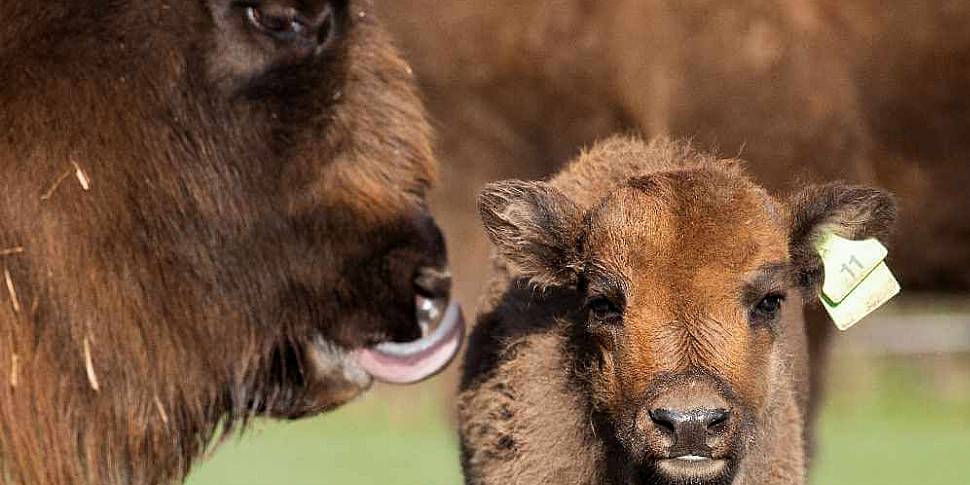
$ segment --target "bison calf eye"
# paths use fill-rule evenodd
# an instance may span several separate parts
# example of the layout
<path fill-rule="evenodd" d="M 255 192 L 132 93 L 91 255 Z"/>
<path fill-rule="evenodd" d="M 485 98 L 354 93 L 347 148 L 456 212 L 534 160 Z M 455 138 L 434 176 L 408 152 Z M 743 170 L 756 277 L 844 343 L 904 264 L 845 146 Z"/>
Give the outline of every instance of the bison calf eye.
<path fill-rule="evenodd" d="M 622 308 L 618 305 L 608 298 L 603 296 L 591 298 L 586 304 L 586 307 L 590 320 L 598 322 L 607 323 L 615 322 L 622 318 Z"/>
<path fill-rule="evenodd" d="M 755 322 L 769 322 L 777 318 L 785 297 L 784 293 L 770 293 L 762 298 L 755 306 L 752 311 L 752 320 Z"/>

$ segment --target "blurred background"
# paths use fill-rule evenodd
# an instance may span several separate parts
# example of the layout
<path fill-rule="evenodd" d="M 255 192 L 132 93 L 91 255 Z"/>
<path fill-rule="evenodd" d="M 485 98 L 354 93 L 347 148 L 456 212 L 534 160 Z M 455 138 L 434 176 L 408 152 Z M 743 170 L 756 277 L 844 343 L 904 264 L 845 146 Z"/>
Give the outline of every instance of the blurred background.
<path fill-rule="evenodd" d="M 488 246 L 479 227 L 474 202 L 480 185 L 501 178 L 544 178 L 596 139 L 618 132 L 691 138 L 699 147 L 744 160 L 753 175 L 780 197 L 807 182 L 842 180 L 883 186 L 897 194 L 901 207 L 899 226 L 890 245 L 890 263 L 903 285 L 902 295 L 849 331 L 835 335 L 811 483 L 867 485 L 970 484 L 970 28 L 970 3 L 965 0 L 784 0 L 778 1 L 584 0 L 377 0 L 373 6 L 355 1 L 352 8 L 382 17 L 410 62 L 437 130 L 443 177 L 432 202 L 449 242 L 457 292 L 471 321 L 487 273 Z M 453 407 L 458 365 L 443 375 L 412 388 L 379 387 L 357 402 L 313 420 L 290 423 L 259 421 L 241 436 L 229 436 L 189 478 L 189 485 L 246 484 L 355 484 L 428 485 L 461 483 Z"/>

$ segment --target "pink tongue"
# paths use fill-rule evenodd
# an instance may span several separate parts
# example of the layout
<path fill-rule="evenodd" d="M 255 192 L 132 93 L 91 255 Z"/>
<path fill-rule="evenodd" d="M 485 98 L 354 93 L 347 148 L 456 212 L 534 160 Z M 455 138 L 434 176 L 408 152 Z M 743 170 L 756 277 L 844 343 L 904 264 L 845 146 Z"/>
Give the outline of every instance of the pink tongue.
<path fill-rule="evenodd" d="M 357 352 L 357 360 L 360 366 L 377 380 L 398 384 L 406 384 L 418 382 L 435 374 L 444 368 L 456 355 L 462 343 L 464 334 L 464 320 L 460 307 L 456 301 L 452 301 L 447 308 L 438 327 L 428 336 L 420 340 L 403 344 L 393 343 L 380 344 L 372 348 L 363 349 Z"/>

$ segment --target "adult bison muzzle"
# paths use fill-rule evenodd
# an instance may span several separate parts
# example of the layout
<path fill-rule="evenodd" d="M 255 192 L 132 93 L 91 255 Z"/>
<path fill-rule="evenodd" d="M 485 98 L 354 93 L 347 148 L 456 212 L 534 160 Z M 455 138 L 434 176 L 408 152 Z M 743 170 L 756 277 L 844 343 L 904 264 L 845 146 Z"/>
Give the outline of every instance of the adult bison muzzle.
<path fill-rule="evenodd" d="M 133 2 L 79 1 L 24 2 L 0 0 L 0 293 L 0 482 L 22 484 L 160 483 L 180 479 L 216 431 L 259 415 L 298 417 L 339 406 L 367 388 L 372 379 L 412 383 L 435 373 L 453 357 L 463 334 L 459 308 L 449 300 L 450 284 L 443 239 L 424 202 L 436 173 L 423 109 L 413 90 L 410 70 L 391 47 L 368 2 L 339 0 L 283 1 L 178 0 Z"/>
<path fill-rule="evenodd" d="M 813 297 L 821 276 L 821 264 L 812 243 L 829 230 L 854 240 L 885 235 L 894 220 L 895 206 L 889 194 L 870 188 L 837 184 L 807 187 L 789 200 L 776 199 L 748 178 L 737 161 L 717 160 L 678 143 L 660 140 L 648 145 L 634 139 L 613 138 L 590 149 L 549 182 L 504 181 L 487 185 L 479 200 L 484 226 L 499 255 L 499 269 L 469 347 L 459 407 L 464 467 L 468 483 L 477 485 L 555 483 L 633 485 L 805 484 L 806 438 L 809 428 L 810 370 L 802 301 Z"/>

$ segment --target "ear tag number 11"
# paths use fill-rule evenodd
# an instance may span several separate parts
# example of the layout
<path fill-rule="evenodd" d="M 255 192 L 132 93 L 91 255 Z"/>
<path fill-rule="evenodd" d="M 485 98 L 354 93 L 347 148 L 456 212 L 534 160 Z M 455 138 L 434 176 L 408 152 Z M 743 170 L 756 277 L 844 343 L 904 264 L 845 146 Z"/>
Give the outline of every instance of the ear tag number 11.
<path fill-rule="evenodd" d="M 884 261 L 888 253 L 887 249 L 876 239 L 857 241 L 849 240 L 828 232 L 816 245 L 816 249 L 821 257 L 824 270 L 824 280 L 819 296 L 822 303 L 839 330 L 846 330 L 899 293 L 900 287 Z"/>

